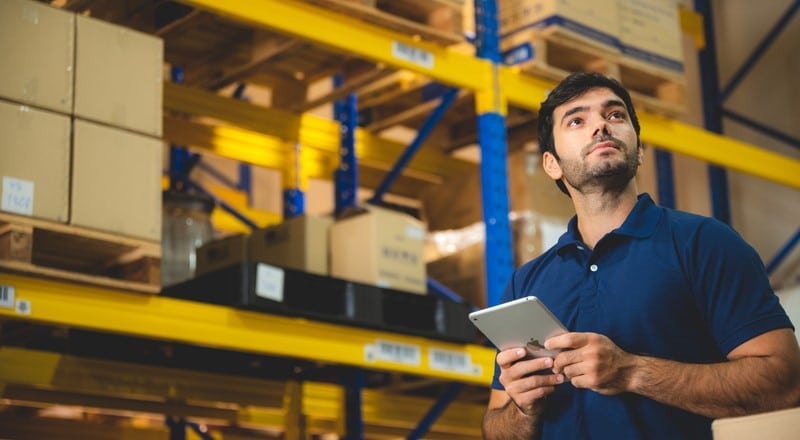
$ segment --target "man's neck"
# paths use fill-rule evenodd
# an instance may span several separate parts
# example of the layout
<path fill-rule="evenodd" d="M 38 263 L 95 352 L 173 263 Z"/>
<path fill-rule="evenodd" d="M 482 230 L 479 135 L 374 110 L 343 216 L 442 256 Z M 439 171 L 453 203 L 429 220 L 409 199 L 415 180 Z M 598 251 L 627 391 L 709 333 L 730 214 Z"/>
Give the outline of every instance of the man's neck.
<path fill-rule="evenodd" d="M 573 203 L 576 211 L 579 231 L 584 244 L 593 249 L 602 237 L 622 225 L 637 202 L 637 189 L 634 183 L 626 187 L 622 192 L 591 192 L 583 194 L 572 194 Z"/>

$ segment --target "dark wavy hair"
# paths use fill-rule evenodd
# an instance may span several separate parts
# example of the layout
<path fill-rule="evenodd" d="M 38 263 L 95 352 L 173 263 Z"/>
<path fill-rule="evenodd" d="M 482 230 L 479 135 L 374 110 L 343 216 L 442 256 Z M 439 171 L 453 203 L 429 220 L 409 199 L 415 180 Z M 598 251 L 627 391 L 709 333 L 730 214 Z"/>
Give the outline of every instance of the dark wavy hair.
<path fill-rule="evenodd" d="M 628 112 L 637 137 L 637 147 L 639 142 L 640 125 L 629 93 L 618 81 L 595 72 L 577 72 L 569 75 L 556 86 L 548 95 L 546 99 L 541 105 L 537 124 L 540 153 L 549 152 L 559 159 L 554 146 L 553 125 L 553 115 L 555 108 L 580 96 L 591 89 L 600 88 L 607 88 L 622 99 Z M 555 181 L 561 191 L 568 195 L 566 187 L 561 179 Z"/>

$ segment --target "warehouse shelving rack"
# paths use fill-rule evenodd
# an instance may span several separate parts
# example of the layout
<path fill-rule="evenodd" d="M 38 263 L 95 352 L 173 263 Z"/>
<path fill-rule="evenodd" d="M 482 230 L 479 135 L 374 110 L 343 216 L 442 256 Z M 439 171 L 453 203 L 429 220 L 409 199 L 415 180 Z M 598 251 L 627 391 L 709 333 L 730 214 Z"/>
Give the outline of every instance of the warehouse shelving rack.
<path fill-rule="evenodd" d="M 142 296 L 111 289 L 73 285 L 33 277 L 4 274 L 0 276 L 7 307 L 0 307 L 0 319 L 30 322 L 161 340 L 178 341 L 200 346 L 341 365 L 357 370 L 376 370 L 414 375 L 459 384 L 488 386 L 495 352 L 479 345 L 457 344 L 245 311 L 167 298 Z M 233 3 L 208 0 L 181 0 L 186 5 L 256 27 L 269 29 L 377 62 L 422 74 L 449 86 L 474 92 L 484 158 L 481 171 L 483 188 L 504 188 L 505 149 L 503 119 L 510 104 L 535 111 L 553 83 L 499 64 L 491 42 L 494 1 L 481 0 L 476 10 L 482 26 L 479 58 L 295 1 L 271 0 L 241 0 Z M 164 140 L 181 145 L 204 146 L 221 155 L 260 166 L 286 170 L 287 145 L 308 142 L 325 146 L 335 158 L 339 151 L 340 135 L 337 123 L 312 116 L 261 108 L 176 84 L 165 85 L 165 109 L 188 114 L 217 117 L 233 126 L 220 129 L 166 116 Z M 800 161 L 647 112 L 641 112 L 642 141 L 668 151 L 690 156 L 724 168 L 740 171 L 795 188 L 800 188 Z M 13 384 L 58 388 L 65 385 L 56 378 L 59 366 L 89 363 L 64 356 L 2 347 L 0 377 L 6 391 L 22 392 Z M 214 414 L 221 419 L 280 427 L 290 434 L 300 435 L 295 427 L 307 409 L 300 408 L 310 392 L 319 398 L 326 392 L 305 389 L 295 383 L 278 396 L 285 411 L 240 409 L 235 416 Z M 422 149 L 410 162 L 411 176 L 396 183 L 394 190 L 412 195 L 421 181 L 433 184 L 473 169 L 473 165 Z M 488 248 L 507 252 L 505 191 L 483 191 L 486 225 L 498 225 L 487 230 Z M 391 163 L 403 152 L 401 146 L 360 130 L 355 134 L 360 161 Z M 489 303 L 498 303 L 500 291 L 511 270 L 510 259 L 488 255 Z M 357 419 L 344 426 L 332 424 L 331 429 L 354 437 L 371 400 L 386 398 L 364 390 L 356 400 L 357 408 L 337 409 Z M 424 401 L 432 409 L 414 431 L 413 437 L 421 435 L 452 396 L 445 396 L 440 402 Z M 304 170 L 308 175 L 329 178 L 338 164 L 328 158 L 317 160 L 318 167 Z M 151 391 L 150 396 L 186 398 L 175 389 Z M 409 348 L 419 355 L 418 363 L 410 363 L 400 353 Z M 184 408 L 171 413 L 197 415 L 197 409 Z M 219 379 L 212 375 L 197 379 L 194 385 Z M 457 409 L 470 415 L 482 404 Z M 329 400 L 343 401 L 342 390 L 329 391 L 337 395 Z M 153 375 L 172 373 L 155 369 Z M 436 357 L 448 359 L 439 363 L 432 361 Z M 384 357 L 373 355 L 383 348 Z M 461 433 L 464 439 L 476 434 Z M 255 382 L 248 386 L 266 386 Z"/>

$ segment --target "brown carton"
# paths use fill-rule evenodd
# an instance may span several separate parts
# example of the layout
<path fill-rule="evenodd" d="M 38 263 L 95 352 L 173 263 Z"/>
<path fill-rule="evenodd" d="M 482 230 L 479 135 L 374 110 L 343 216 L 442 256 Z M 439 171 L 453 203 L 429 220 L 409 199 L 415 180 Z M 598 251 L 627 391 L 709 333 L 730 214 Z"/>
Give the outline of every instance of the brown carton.
<path fill-rule="evenodd" d="M 249 260 L 248 243 L 250 238 L 249 234 L 236 234 L 203 244 L 196 251 L 197 262 L 196 263 L 195 276 L 214 271 Z"/>
<path fill-rule="evenodd" d="M 712 423 L 713 440 L 750 440 L 754 439 L 787 440 L 796 439 L 800 430 L 800 408 L 789 409 L 746 416 L 717 419 Z"/>
<path fill-rule="evenodd" d="M 74 14 L 30 0 L 2 0 L 0 4 L 0 79 L 0 97 L 66 114 L 71 113 L 73 104 L 74 43 Z"/>
<path fill-rule="evenodd" d="M 548 177 L 542 169 L 540 156 L 538 152 L 521 151 L 510 154 L 508 158 L 508 186 L 509 210 L 519 212 L 530 211 L 543 218 L 568 218 L 575 214 L 570 199 L 559 190 L 553 180 Z M 440 185 L 434 186 L 423 195 L 423 216 L 429 230 L 433 231 L 462 228 L 483 221 L 482 198 L 479 169 L 473 173 L 458 177 Z"/>
<path fill-rule="evenodd" d="M 162 228 L 161 219 L 161 202 L 162 144 L 160 140 L 118 129 L 76 119 L 74 125 L 71 208 L 71 224 L 108 231 L 160 242 Z"/>
<path fill-rule="evenodd" d="M 331 258 L 331 276 L 377 286 L 423 294 L 427 293 L 424 254 L 424 228 L 420 221 L 406 214 L 371 206 L 362 212 L 334 222 L 330 230 Z"/>
<path fill-rule="evenodd" d="M 0 210 L 14 214 L 27 215 L 65 223 L 68 219 L 69 196 L 70 138 L 70 120 L 67 116 L 31 108 L 23 105 L 0 101 L 0 184 Z"/>
<path fill-rule="evenodd" d="M 329 229 L 333 221 L 330 217 L 311 216 L 306 215 L 288 219 L 278 225 L 272 226 L 254 231 L 250 239 L 250 257 L 255 261 L 309 272 L 321 275 L 329 275 L 328 236 Z"/>
<path fill-rule="evenodd" d="M 75 115 L 83 119 L 96 121 L 128 129 L 152 136 L 161 137 L 162 133 L 163 46 L 163 41 L 159 38 L 93 18 L 77 15 L 76 30 Z"/>

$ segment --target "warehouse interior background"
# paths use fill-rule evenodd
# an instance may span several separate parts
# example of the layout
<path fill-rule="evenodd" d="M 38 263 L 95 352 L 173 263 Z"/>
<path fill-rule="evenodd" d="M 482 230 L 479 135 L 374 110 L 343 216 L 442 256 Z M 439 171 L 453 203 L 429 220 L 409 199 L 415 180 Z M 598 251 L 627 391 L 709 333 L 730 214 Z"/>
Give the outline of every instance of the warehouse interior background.
<path fill-rule="evenodd" d="M 494 354 L 471 329 L 452 317 L 488 303 L 485 249 L 494 245 L 483 221 L 478 120 L 493 92 L 470 90 L 485 82 L 488 65 L 475 62 L 473 0 L 272 0 L 217 3 L 209 0 L 8 0 L 0 6 L 0 21 L 34 27 L 46 7 L 74 17 L 64 32 L 76 42 L 50 40 L 48 54 L 75 51 L 74 111 L 40 104 L 30 81 L 10 92 L 0 84 L 0 126 L 14 128 L 22 107 L 71 121 L 62 139 L 66 157 L 11 155 L 14 139 L 0 135 L 0 174 L 22 181 L 63 159 L 65 166 L 45 173 L 59 176 L 64 197 L 52 215 L 2 205 L 0 225 L 0 438 L 319 438 L 479 438 Z M 605 0 L 637 10 L 668 11 L 675 19 L 683 71 L 647 68 L 630 76 L 647 86 L 638 104 L 658 129 L 682 122 L 667 146 L 648 144 L 646 136 L 668 140 L 668 129 L 651 135 L 644 121 L 645 162 L 639 173 L 639 189 L 678 209 L 716 217 L 721 212 L 706 157 L 720 161 L 729 223 L 762 257 L 779 298 L 795 324 L 800 319 L 800 172 L 800 108 L 799 1 L 691 0 Z M 536 106 L 544 96 L 507 96 L 505 115 L 513 265 L 536 257 L 560 235 L 572 213 L 569 201 L 539 169 L 536 141 Z M 506 66 L 507 91 L 544 93 L 569 66 L 621 74 L 624 65 L 597 55 L 590 42 L 552 28 L 524 34 L 537 41 L 525 68 Z M 402 250 L 394 257 L 412 260 L 417 274 L 396 282 L 383 280 L 370 262 L 386 258 L 371 231 L 384 227 L 408 231 L 420 258 Z M 110 85 L 126 99 L 157 109 L 140 119 L 113 103 L 79 107 L 81 92 Z M 292 258 L 285 271 L 243 265 L 221 270 L 251 245 L 238 234 L 252 234 L 274 246 L 259 259 L 278 266 Z M 0 26 L 0 60 L 39 50 L 12 33 L 13 26 Z M 707 112 L 717 118 L 729 155 L 696 143 L 710 139 L 685 127 L 708 127 Z M 709 102 L 709 65 L 701 66 L 701 51 L 714 47 L 718 105 Z M 124 48 L 91 61 L 92 76 L 80 77 L 90 46 Z M 348 195 L 337 189 L 335 171 L 347 189 L 347 159 L 358 170 L 358 190 Z M 386 209 L 347 212 L 350 227 L 331 216 L 341 208 L 363 208 L 377 197 Z M 416 293 L 376 305 L 364 299 L 384 289 Z M 12 84 L 20 65 L 0 61 L 0 83 Z M 338 144 L 348 135 L 346 114 L 349 109 L 357 159 Z M 566 4 L 570 1 L 497 0 L 505 5 Z M 334 223 L 329 252 L 321 261 L 317 247 Z M 422 144 L 406 165 L 396 163 L 408 145 Z M 108 130 L 117 130 L 126 149 L 111 150 Z M 298 213 L 304 220 L 282 229 L 267 229 Z M 141 39 L 143 58 L 120 58 Z M 69 143 L 100 138 L 83 154 Z M 405 55 L 378 53 L 397 40 Z M 357 263 L 333 270 L 335 254 Z M 469 302 L 456 306 L 444 299 L 454 291 Z M 233 281 L 239 282 L 223 300 L 214 295 Z M 148 90 L 132 88 L 143 71 Z M 336 33 L 374 37 L 349 42 Z M 411 318 L 394 316 L 389 310 L 418 312 Z M 186 245 L 206 251 L 178 256 Z M 174 193 L 208 194 L 188 201 Z M 328 284 L 339 277 L 363 284 Z M 425 284 L 425 273 L 445 286 Z M 316 295 L 294 295 L 289 287 Z M 713 25 L 713 42 L 703 31 Z M 338 292 L 322 299 L 325 288 Z"/>

